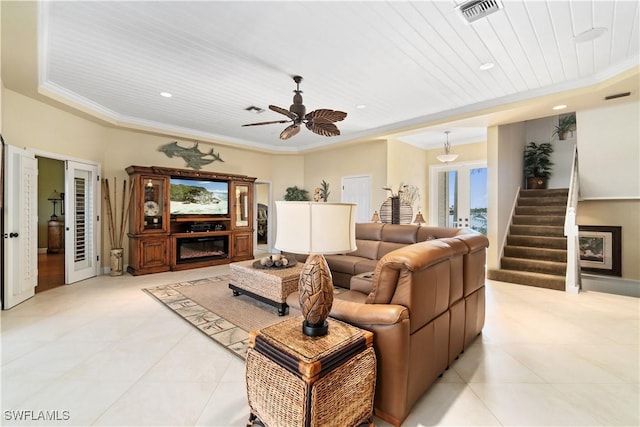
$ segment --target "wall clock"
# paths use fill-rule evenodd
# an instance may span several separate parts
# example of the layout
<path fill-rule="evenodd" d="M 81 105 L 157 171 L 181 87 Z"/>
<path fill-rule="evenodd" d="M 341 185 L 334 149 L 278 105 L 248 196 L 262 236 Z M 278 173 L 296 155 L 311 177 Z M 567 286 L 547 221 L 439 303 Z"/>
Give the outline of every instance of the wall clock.
<path fill-rule="evenodd" d="M 155 216 L 159 215 L 160 211 L 159 204 L 154 201 L 146 201 L 144 205 L 144 212 L 145 216 Z"/>

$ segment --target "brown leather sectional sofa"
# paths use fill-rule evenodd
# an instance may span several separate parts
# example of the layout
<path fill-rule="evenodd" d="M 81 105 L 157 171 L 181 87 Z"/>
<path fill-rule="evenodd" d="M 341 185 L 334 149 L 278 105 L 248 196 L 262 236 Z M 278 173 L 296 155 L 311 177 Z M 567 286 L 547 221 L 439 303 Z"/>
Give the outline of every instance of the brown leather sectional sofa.
<path fill-rule="evenodd" d="M 342 287 L 348 280 L 349 290 L 336 296 L 331 312 L 331 316 L 374 332 L 374 342 L 378 363 L 375 403 L 375 412 L 377 416 L 397 426 L 401 425 L 418 399 L 483 329 L 485 314 L 485 264 L 488 239 L 483 235 L 468 229 L 454 229 L 408 225 L 374 224 L 356 224 L 356 237 L 358 250 L 346 255 L 334 255 L 326 257 L 336 284 Z M 286 301 L 291 307 L 299 307 L 298 296 L 295 292 Z"/>

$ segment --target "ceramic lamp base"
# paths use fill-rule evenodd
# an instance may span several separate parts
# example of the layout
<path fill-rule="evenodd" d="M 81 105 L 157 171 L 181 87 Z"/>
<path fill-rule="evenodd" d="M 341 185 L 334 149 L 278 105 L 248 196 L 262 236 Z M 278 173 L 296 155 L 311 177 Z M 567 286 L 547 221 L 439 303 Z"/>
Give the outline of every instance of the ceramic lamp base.
<path fill-rule="evenodd" d="M 333 297 L 333 289 L 332 278 L 330 270 L 323 255 L 319 254 L 310 254 L 306 261 L 300 276 L 299 283 L 299 297 L 301 310 L 305 320 L 303 326 L 303 333 L 309 336 L 321 336 L 327 334 L 328 328 L 326 320 L 332 307 Z"/>

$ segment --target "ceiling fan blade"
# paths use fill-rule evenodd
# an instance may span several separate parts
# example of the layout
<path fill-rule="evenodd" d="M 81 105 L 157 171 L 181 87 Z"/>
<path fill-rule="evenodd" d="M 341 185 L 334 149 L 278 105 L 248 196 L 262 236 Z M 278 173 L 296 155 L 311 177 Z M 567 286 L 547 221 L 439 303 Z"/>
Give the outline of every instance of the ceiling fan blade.
<path fill-rule="evenodd" d="M 273 105 L 269 105 L 269 109 L 284 115 L 292 119 L 292 120 L 296 120 L 299 118 L 297 114 L 290 111 L 284 108 Z"/>
<path fill-rule="evenodd" d="M 319 135 L 330 137 L 340 135 L 340 131 L 333 123 L 315 122 L 306 122 L 306 127 L 313 132 Z"/>
<path fill-rule="evenodd" d="M 328 109 L 319 109 L 309 113 L 304 117 L 307 119 L 311 119 L 315 122 L 334 122 L 341 121 L 348 116 L 346 112 L 339 111 Z"/>
<path fill-rule="evenodd" d="M 283 130 L 280 135 L 280 139 L 284 140 L 288 139 L 292 137 L 299 133 L 300 129 L 299 125 L 295 124 L 292 124 Z"/>
<path fill-rule="evenodd" d="M 276 121 L 272 121 L 253 123 L 247 124 L 243 124 L 242 127 L 251 126 L 263 125 L 270 124 L 275 124 L 280 123 L 280 124 L 284 123 L 288 123 L 291 121 L 289 120 L 280 120 Z"/>

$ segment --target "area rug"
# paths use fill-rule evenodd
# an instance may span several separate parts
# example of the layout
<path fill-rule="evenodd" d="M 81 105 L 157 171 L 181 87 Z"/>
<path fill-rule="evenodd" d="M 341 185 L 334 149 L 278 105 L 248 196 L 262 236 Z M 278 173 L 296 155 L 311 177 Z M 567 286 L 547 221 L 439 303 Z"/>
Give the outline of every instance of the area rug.
<path fill-rule="evenodd" d="M 227 275 L 213 277 L 142 289 L 147 293 L 155 298 L 161 303 L 215 341 L 240 357 L 245 358 L 248 346 L 249 331 L 257 330 L 300 314 L 298 310 L 290 308 L 289 316 L 278 316 L 276 308 L 244 295 L 234 296 L 228 286 L 231 277 Z"/>

